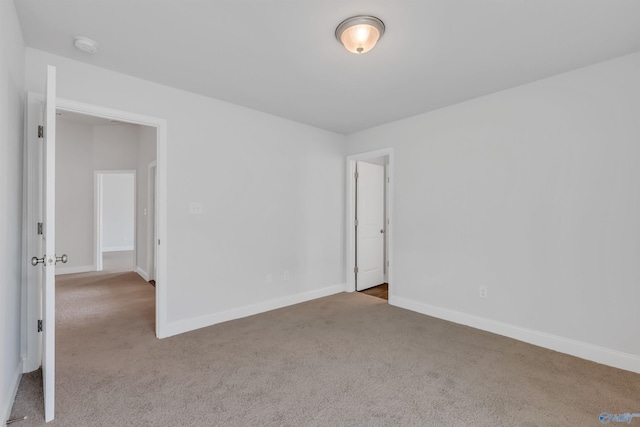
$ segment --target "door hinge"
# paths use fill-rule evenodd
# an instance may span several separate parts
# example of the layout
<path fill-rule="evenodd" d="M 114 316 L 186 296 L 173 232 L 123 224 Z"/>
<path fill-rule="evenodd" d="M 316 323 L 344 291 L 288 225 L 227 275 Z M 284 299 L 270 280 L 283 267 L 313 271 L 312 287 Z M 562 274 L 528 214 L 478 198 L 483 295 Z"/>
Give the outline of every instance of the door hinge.
<path fill-rule="evenodd" d="M 356 181 L 359 177 L 359 173 L 356 171 L 354 175 L 354 179 L 355 177 Z"/>
<path fill-rule="evenodd" d="M 356 273 L 358 273 L 358 268 L 356 265 L 354 268 L 354 273 L 358 274 Z"/>
<path fill-rule="evenodd" d="M 358 226 L 358 221 L 356 218 L 354 221 L 354 225 L 357 226 Z"/>
<path fill-rule="evenodd" d="M 37 234 L 39 235 L 43 235 L 43 224 L 42 222 L 38 222 L 37 225 Z"/>
<path fill-rule="evenodd" d="M 39 319 L 37 322 L 37 332 L 42 332 L 43 330 L 43 321 Z"/>
<path fill-rule="evenodd" d="M 38 127 L 38 138 L 43 138 L 44 136 L 44 126 L 40 125 Z"/>

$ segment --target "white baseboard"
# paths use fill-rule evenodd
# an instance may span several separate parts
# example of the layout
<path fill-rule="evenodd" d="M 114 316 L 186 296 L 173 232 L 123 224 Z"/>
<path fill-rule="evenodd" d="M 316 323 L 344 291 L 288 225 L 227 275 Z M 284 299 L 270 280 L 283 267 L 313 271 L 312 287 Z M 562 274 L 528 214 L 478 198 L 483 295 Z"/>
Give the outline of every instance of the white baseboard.
<path fill-rule="evenodd" d="M 7 401 L 0 402 L 0 413 L 2 416 L 2 426 L 8 420 L 11 414 L 12 407 L 15 400 L 19 385 L 21 380 L 23 368 L 22 369 L 23 363 L 22 358 L 21 358 L 12 376 L 11 380 L 9 384 L 8 394 L 6 395 Z"/>
<path fill-rule="evenodd" d="M 345 284 L 340 284 L 316 290 L 278 298 L 222 312 L 191 319 L 182 320 L 177 322 L 173 322 L 168 324 L 163 334 L 163 338 L 224 322 L 257 314 L 277 309 L 315 299 L 339 293 L 344 291 Z"/>
<path fill-rule="evenodd" d="M 134 246 L 129 245 L 127 246 L 108 247 L 102 249 L 102 252 L 107 252 L 126 251 L 130 251 L 134 250 Z"/>
<path fill-rule="evenodd" d="M 389 302 L 392 305 L 414 311 L 423 314 L 486 331 L 577 357 L 598 363 L 634 372 L 640 373 L 640 356 L 622 352 L 607 348 L 538 331 L 528 329 L 453 310 L 437 307 L 390 295 Z"/>
<path fill-rule="evenodd" d="M 74 266 L 76 267 L 70 266 L 71 267 L 56 266 L 55 273 L 56 275 L 71 274 L 78 273 L 91 272 L 96 271 L 95 265 L 86 265 L 84 266 Z"/>
<path fill-rule="evenodd" d="M 149 281 L 149 277 L 146 271 L 141 268 L 142 267 L 136 266 L 134 271 L 142 277 L 145 281 Z"/>

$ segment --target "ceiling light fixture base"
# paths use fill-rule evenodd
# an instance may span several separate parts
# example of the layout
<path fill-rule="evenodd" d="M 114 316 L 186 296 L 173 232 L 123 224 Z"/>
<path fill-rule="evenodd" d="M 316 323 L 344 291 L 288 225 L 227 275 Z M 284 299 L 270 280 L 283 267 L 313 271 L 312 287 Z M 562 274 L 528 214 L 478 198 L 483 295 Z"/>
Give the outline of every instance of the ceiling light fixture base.
<path fill-rule="evenodd" d="M 365 15 L 359 15 L 347 19 L 341 22 L 336 29 L 335 34 L 337 40 L 349 51 L 356 54 L 360 54 L 365 53 L 372 49 L 385 32 L 385 25 L 380 19 L 373 16 Z"/>

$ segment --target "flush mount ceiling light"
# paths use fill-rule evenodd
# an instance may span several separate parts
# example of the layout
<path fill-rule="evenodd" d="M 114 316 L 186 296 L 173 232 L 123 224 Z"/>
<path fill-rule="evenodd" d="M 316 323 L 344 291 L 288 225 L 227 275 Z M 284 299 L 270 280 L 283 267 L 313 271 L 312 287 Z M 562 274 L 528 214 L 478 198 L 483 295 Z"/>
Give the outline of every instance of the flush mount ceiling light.
<path fill-rule="evenodd" d="M 89 54 L 93 54 L 97 53 L 98 49 L 98 44 L 94 41 L 88 38 L 79 36 L 80 37 L 75 37 L 74 42 L 75 47 L 80 50 L 84 52 Z"/>
<path fill-rule="evenodd" d="M 338 25 L 335 33 L 336 37 L 348 51 L 358 54 L 366 53 L 373 48 L 384 33 L 385 29 L 384 23 L 379 19 L 375 17 L 362 15 L 349 18 Z"/>

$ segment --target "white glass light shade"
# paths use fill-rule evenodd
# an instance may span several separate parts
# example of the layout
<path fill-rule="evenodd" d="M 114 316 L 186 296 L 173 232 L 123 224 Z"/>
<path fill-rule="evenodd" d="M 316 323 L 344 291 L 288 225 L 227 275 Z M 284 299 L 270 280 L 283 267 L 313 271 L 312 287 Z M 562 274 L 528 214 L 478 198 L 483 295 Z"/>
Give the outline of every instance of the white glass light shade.
<path fill-rule="evenodd" d="M 377 18 L 370 16 L 355 16 L 344 21 L 336 28 L 336 37 L 344 46 L 349 51 L 358 54 L 365 53 L 372 49 L 380 38 L 384 33 L 385 27 L 383 22 Z"/>

